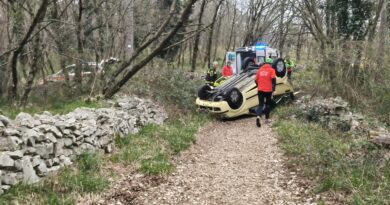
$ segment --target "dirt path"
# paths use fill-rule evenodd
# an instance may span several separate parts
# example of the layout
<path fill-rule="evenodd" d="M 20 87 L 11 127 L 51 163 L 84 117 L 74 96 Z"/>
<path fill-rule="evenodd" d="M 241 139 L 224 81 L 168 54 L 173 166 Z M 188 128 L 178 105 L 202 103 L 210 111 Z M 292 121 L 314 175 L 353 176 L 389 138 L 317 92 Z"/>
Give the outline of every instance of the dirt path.
<path fill-rule="evenodd" d="M 306 199 L 301 200 L 298 195 L 304 190 L 297 190 L 296 182 L 292 180 L 290 174 L 283 165 L 283 157 L 277 145 L 277 140 L 269 126 L 264 126 L 260 129 L 255 127 L 254 118 L 227 122 L 218 122 L 204 129 L 199 133 L 196 144 L 179 158 L 176 171 L 162 183 L 143 192 L 135 199 L 134 204 L 143 204 L 147 205 L 154 204 L 230 204 L 234 205 L 245 204 L 305 204 Z"/>

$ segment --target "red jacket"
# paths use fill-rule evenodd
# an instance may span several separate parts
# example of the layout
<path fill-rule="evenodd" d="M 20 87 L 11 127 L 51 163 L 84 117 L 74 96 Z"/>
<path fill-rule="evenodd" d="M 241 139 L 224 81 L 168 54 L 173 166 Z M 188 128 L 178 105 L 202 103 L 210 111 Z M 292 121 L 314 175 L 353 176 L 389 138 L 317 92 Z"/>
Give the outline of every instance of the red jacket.
<path fill-rule="evenodd" d="M 273 79 L 276 79 L 276 73 L 274 69 L 268 64 L 264 64 L 257 72 L 256 76 L 256 80 L 258 87 L 258 91 L 267 92 L 273 92 L 273 82 L 272 84 Z"/>
<path fill-rule="evenodd" d="M 227 77 L 229 77 L 233 75 L 232 67 L 230 66 L 224 66 L 222 69 L 222 76 Z"/>

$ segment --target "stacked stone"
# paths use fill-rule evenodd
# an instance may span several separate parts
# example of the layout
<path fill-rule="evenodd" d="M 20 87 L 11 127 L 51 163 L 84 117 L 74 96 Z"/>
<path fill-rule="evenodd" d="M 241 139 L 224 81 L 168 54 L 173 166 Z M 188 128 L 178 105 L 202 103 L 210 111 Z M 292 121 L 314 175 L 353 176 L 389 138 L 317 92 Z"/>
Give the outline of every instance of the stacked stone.
<path fill-rule="evenodd" d="M 296 101 L 299 106 L 301 112 L 302 111 L 306 119 L 311 121 L 315 121 L 328 127 L 331 129 L 335 129 L 346 132 L 353 131 L 353 132 L 358 131 L 365 131 L 361 130 L 361 128 L 368 126 L 364 123 L 362 114 L 356 114 L 351 111 L 348 103 L 339 97 L 335 98 L 319 98 L 311 99 L 308 95 Z"/>
<path fill-rule="evenodd" d="M 380 122 L 375 122 L 370 124 L 366 118 L 360 113 L 353 112 L 351 109 L 349 104 L 340 97 L 332 98 L 312 98 L 309 96 L 305 96 L 296 101 L 296 103 L 305 118 L 310 121 L 314 121 L 322 124 L 326 126 L 331 129 L 336 129 L 345 132 L 349 132 L 355 136 L 375 138 L 379 136 L 383 138 L 390 138 L 390 134 L 384 126 L 380 126 Z"/>
<path fill-rule="evenodd" d="M 161 124 L 166 120 L 167 116 L 163 109 L 150 101 L 132 97 L 118 99 L 110 102 L 111 107 L 95 109 L 89 108 L 79 108 L 65 115 L 53 115 L 48 112 L 32 116 L 26 113 L 20 113 L 14 121 L 0 115 L 0 194 L 19 182 L 30 183 L 38 182 L 40 178 L 55 173 L 62 167 L 71 165 L 74 157 L 84 152 L 90 152 L 99 151 L 109 153 L 113 151 L 114 142 L 114 138 L 118 136 L 121 137 L 136 133 L 144 126 L 148 124 Z"/>

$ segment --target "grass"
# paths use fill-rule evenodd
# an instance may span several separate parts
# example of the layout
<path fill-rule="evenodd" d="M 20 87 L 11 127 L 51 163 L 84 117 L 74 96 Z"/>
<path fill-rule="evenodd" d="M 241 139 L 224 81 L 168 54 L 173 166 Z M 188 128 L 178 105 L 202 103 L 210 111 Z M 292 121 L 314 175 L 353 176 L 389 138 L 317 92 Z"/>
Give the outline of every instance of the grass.
<path fill-rule="evenodd" d="M 107 160 L 117 165 L 134 166 L 142 173 L 149 175 L 162 175 L 170 173 L 174 168 L 172 157 L 187 149 L 196 141 L 195 137 L 200 127 L 209 121 L 208 117 L 204 115 L 199 115 L 195 112 L 196 108 L 194 104 L 197 89 L 202 84 L 202 80 L 190 78 L 187 72 L 181 70 L 165 69 L 160 72 L 151 72 L 144 75 L 138 75 L 129 82 L 127 94 L 134 94 L 144 98 L 149 98 L 165 106 L 170 118 L 163 126 L 149 125 L 140 130 L 138 134 L 130 135 L 124 138 L 116 138 L 116 153 L 103 158 L 99 155 L 86 153 L 77 158 L 75 165 L 61 170 L 56 177 L 48 178 L 40 183 L 33 185 L 18 184 L 5 194 L 0 196 L 0 205 L 11 204 L 28 204 L 32 201 L 37 204 L 76 204 L 77 198 L 81 195 L 99 193 L 107 189 L 110 185 L 106 179 L 106 173 L 103 174 L 101 170 Z M 30 100 L 31 104 L 25 110 L 0 102 L 0 113 L 13 118 L 21 111 L 33 114 L 47 110 L 55 114 L 64 114 L 70 112 L 79 107 L 86 107 L 95 108 L 103 106 L 100 102 L 87 103 L 78 95 L 74 95 L 65 89 L 50 88 L 50 89 L 40 89 L 31 94 Z"/>
<path fill-rule="evenodd" d="M 275 126 L 280 138 L 281 146 L 287 155 L 292 159 L 289 163 L 300 168 L 305 176 L 313 180 L 318 179 L 317 184 L 313 191 L 317 193 L 330 191 L 334 192 L 338 192 L 346 196 L 346 203 L 359 205 L 364 204 L 390 204 L 390 162 L 383 157 L 384 150 L 369 142 L 365 139 L 358 139 L 350 137 L 334 131 L 327 130 L 320 125 L 316 124 L 312 124 L 304 121 L 287 119 L 287 116 L 298 113 L 293 107 L 279 108 L 277 112 L 279 119 Z"/>
<path fill-rule="evenodd" d="M 171 172 L 173 170 L 173 166 L 169 156 L 178 154 L 182 151 L 188 149 L 195 141 L 195 136 L 201 126 L 205 124 L 208 120 L 207 116 L 200 115 L 198 116 L 193 116 L 169 122 L 163 126 L 149 125 L 142 129 L 139 133 L 123 138 L 116 138 L 116 145 L 120 148 L 120 152 L 112 156 L 111 160 L 114 162 L 120 162 L 128 165 L 136 163 L 141 172 L 150 175 L 166 174 Z"/>
<path fill-rule="evenodd" d="M 85 153 L 76 158 L 76 168 L 66 168 L 60 171 L 57 176 L 46 179 L 39 183 L 31 185 L 24 184 L 22 183 L 12 187 L 8 192 L 0 196 L 0 205 L 21 204 L 30 204 L 32 201 L 36 204 L 61 205 L 69 205 L 76 204 L 76 200 L 78 195 L 86 193 L 96 193 L 105 190 L 109 185 L 108 181 L 104 178 L 101 172 L 101 164 L 104 162 L 99 154 Z"/>
<path fill-rule="evenodd" d="M 107 189 L 110 185 L 105 176 L 101 170 L 107 160 L 125 165 L 136 165 L 139 171 L 147 175 L 154 175 L 169 174 L 174 168 L 171 158 L 175 155 L 188 148 L 195 142 L 195 136 L 200 127 L 208 122 L 208 117 L 203 115 L 197 116 L 193 115 L 167 122 L 164 126 L 148 125 L 141 130 L 138 134 L 130 135 L 124 138 L 116 138 L 116 145 L 119 151 L 111 156 L 103 157 L 99 154 L 93 153 L 85 153 L 77 157 L 75 166 L 62 169 L 55 177 L 47 178 L 41 182 L 33 185 L 19 184 L 13 187 L 6 193 L 0 196 L 0 205 L 21 204 L 28 204 L 32 201 L 37 204 L 60 205 L 71 205 L 76 204 L 78 196 L 90 193 L 99 193 Z"/>

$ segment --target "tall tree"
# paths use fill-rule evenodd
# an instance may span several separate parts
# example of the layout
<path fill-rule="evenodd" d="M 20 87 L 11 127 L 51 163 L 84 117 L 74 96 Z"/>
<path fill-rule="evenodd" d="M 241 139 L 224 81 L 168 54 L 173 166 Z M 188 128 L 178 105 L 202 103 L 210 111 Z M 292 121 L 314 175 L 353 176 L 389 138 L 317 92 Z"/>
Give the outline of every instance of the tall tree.
<path fill-rule="evenodd" d="M 198 0 L 188 0 L 180 16 L 176 22 L 175 26 L 167 33 L 161 41 L 156 47 L 156 48 L 151 51 L 151 53 L 142 59 L 129 69 L 129 65 L 131 65 L 132 61 L 131 59 L 123 64 L 119 69 L 119 70 L 123 71 L 127 70 L 126 71 L 125 75 L 116 82 L 112 84 L 105 90 L 104 94 L 105 98 L 110 98 L 114 96 L 128 81 L 131 78 L 149 62 L 160 53 L 163 49 L 167 47 L 169 42 L 186 23 L 191 15 L 193 6 Z M 133 56 L 137 53 L 135 52 Z"/>
<path fill-rule="evenodd" d="M 213 41 L 214 29 L 218 14 L 220 8 L 223 2 L 223 0 L 219 0 L 216 6 L 214 11 L 210 28 L 208 36 L 208 38 L 206 46 L 206 50 L 204 63 L 208 66 L 212 65 L 211 64 L 211 50 Z M 203 67 L 205 67 L 204 65 Z"/>
<path fill-rule="evenodd" d="M 389 30 L 388 23 L 388 1 L 384 1 L 384 2 L 380 19 L 379 34 L 379 41 L 377 57 L 377 65 L 382 66 L 383 66 L 383 62 L 385 54 L 385 46 L 387 45 L 388 31 Z"/>
<path fill-rule="evenodd" d="M 22 39 L 18 44 L 17 48 L 12 52 L 9 64 L 9 69 L 7 70 L 10 70 L 12 74 L 12 82 L 9 91 L 9 100 L 13 100 L 17 98 L 18 84 L 18 75 L 17 66 L 18 58 L 26 44 L 27 44 L 35 29 L 38 24 L 42 22 L 46 14 L 47 9 L 49 4 L 49 0 L 42 0 L 38 10 L 33 19 L 32 23 L 30 24 L 28 29 L 26 33 Z"/>
<path fill-rule="evenodd" d="M 206 0 L 202 0 L 201 7 L 200 5 L 200 10 L 198 19 L 197 32 L 194 38 L 195 38 L 194 43 L 192 60 L 191 65 L 191 72 L 194 72 L 196 68 L 197 61 L 199 48 L 199 43 L 201 35 L 201 33 L 200 31 L 202 27 L 202 20 L 206 4 Z"/>

